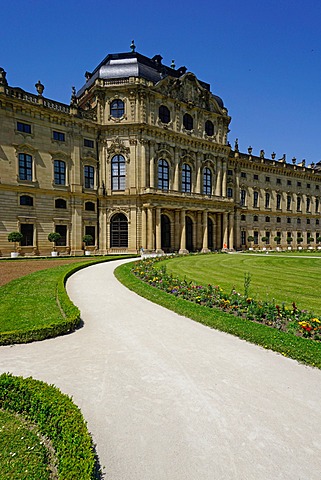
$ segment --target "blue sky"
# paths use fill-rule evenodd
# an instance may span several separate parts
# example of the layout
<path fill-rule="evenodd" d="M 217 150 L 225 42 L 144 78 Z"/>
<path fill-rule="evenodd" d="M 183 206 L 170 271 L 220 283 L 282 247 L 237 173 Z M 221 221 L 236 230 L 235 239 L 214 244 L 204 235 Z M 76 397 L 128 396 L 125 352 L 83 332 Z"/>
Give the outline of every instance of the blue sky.
<path fill-rule="evenodd" d="M 0 36 L 0 65 L 6 70 L 9 84 L 34 92 L 34 85 L 39 79 L 45 86 L 44 96 L 69 104 L 72 84 L 78 89 L 84 84 L 84 71 L 91 70 L 109 53 L 129 51 L 130 40 L 135 39 L 137 51 L 148 56 L 160 54 L 168 66 L 174 58 L 177 67 L 184 65 L 202 80 L 210 83 L 212 92 L 222 97 L 232 119 L 229 137 L 231 145 L 238 136 L 240 149 L 245 152 L 250 144 L 255 154 L 264 149 L 267 157 L 275 150 L 278 159 L 286 152 L 288 162 L 294 156 L 300 161 L 305 158 L 308 163 L 321 161 L 321 2 L 317 0 L 294 1 L 286 0 L 242 0 L 156 1 L 77 0 L 0 0 L 1 23 Z"/>

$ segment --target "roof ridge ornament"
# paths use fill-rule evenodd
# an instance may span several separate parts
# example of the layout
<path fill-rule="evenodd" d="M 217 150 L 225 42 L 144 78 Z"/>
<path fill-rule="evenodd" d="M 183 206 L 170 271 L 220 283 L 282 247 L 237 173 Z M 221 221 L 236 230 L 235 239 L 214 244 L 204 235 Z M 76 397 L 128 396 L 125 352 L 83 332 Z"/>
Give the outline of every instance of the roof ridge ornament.
<path fill-rule="evenodd" d="M 130 47 L 132 53 L 135 53 L 136 46 L 135 45 L 134 40 L 132 40 Z"/>

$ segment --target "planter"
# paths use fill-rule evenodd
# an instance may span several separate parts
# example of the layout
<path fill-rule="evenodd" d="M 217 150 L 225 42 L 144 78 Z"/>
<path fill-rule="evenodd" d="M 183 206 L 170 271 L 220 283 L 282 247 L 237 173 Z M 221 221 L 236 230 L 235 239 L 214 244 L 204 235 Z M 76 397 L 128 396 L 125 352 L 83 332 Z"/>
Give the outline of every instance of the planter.
<path fill-rule="evenodd" d="M 56 251 L 52 251 L 51 254 L 52 257 L 57 257 L 58 256 L 58 252 Z"/>
<path fill-rule="evenodd" d="M 299 245 L 298 250 L 302 250 L 304 248 L 300 246 Z"/>
<path fill-rule="evenodd" d="M 320 250 L 321 250 L 321 246 L 318 246 L 317 249 Z"/>
<path fill-rule="evenodd" d="M 11 258 L 17 258 L 19 256 L 19 252 L 11 252 Z"/>
<path fill-rule="evenodd" d="M 292 250 L 292 247 L 290 246 L 286 247 L 289 249 L 287 250 Z"/>
<path fill-rule="evenodd" d="M 85 254 L 86 256 L 90 256 L 91 255 L 91 251 L 87 250 L 85 250 Z"/>

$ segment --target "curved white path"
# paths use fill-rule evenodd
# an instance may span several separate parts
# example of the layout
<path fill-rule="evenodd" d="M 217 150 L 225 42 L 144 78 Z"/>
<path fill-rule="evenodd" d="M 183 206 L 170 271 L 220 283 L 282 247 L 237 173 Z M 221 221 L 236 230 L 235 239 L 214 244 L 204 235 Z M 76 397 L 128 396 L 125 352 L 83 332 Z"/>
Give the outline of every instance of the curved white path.
<path fill-rule="evenodd" d="M 106 480 L 321 480 L 321 371 L 300 365 L 293 361 L 230 336 L 210 329 L 142 299 L 119 284 L 111 273 L 121 261 L 91 266 L 76 273 L 68 282 L 68 293 L 80 308 L 85 327 L 70 335 L 32 344 L 0 348 L 0 371 L 41 379 L 57 386 L 64 392 L 72 396 L 83 412 L 96 444 L 101 463 L 105 466 Z"/>

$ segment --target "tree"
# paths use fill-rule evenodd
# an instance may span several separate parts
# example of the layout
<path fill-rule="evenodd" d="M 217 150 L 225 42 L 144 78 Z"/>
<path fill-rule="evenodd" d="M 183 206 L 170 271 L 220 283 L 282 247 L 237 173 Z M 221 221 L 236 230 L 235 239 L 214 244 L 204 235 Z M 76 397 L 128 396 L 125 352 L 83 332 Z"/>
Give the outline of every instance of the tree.
<path fill-rule="evenodd" d="M 16 251 L 16 244 L 21 242 L 23 238 L 23 237 L 22 233 L 15 231 L 10 233 L 9 233 L 8 237 L 8 241 L 10 242 L 14 242 L 14 251 Z"/>
<path fill-rule="evenodd" d="M 53 243 L 53 251 L 56 251 L 56 242 L 60 240 L 61 238 L 61 237 L 60 233 L 56 232 L 52 232 L 48 234 L 48 240 Z"/>

